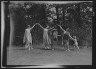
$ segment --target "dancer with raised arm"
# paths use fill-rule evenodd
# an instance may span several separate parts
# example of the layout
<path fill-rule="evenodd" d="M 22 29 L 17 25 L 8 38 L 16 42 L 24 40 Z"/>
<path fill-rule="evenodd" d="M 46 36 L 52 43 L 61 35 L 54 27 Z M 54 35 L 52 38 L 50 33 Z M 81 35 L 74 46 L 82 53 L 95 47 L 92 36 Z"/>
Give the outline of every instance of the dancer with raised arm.
<path fill-rule="evenodd" d="M 48 31 L 54 28 L 55 27 L 49 28 L 49 26 L 48 24 L 46 28 L 42 27 L 39 23 L 37 23 L 43 30 L 43 43 L 45 47 L 45 49 L 49 48 L 48 49 L 50 48 L 46 45 L 51 45 L 51 39 L 49 38 Z"/>
<path fill-rule="evenodd" d="M 65 39 L 65 44 L 67 45 L 68 49 L 66 50 L 70 51 L 69 46 L 69 36 L 71 39 L 71 36 L 69 32 L 68 31 L 69 28 L 68 27 L 65 31 L 60 25 L 58 25 L 61 29 L 63 32 L 63 36 L 61 37 Z M 62 38 L 62 42 L 63 44 L 63 40 Z"/>
<path fill-rule="evenodd" d="M 31 31 L 34 27 L 36 24 L 31 27 L 30 26 L 29 24 L 27 29 L 25 29 L 25 31 L 23 41 L 24 44 L 25 42 L 25 48 L 29 48 L 29 51 L 31 47 L 32 49 L 34 48 L 30 46 L 32 46 L 32 40 Z"/>

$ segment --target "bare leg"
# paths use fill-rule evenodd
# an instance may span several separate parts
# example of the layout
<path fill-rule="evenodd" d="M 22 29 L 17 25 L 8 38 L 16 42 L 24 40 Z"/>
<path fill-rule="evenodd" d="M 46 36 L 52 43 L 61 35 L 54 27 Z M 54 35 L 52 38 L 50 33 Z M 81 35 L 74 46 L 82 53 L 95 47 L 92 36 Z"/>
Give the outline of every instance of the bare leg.
<path fill-rule="evenodd" d="M 31 44 L 31 49 L 33 49 L 32 42 Z"/>
<path fill-rule="evenodd" d="M 25 47 L 26 48 L 28 48 L 28 42 L 26 42 Z"/>
<path fill-rule="evenodd" d="M 45 49 L 47 49 L 47 45 L 48 44 L 44 43 Z"/>
<path fill-rule="evenodd" d="M 78 45 L 74 45 L 79 49 L 77 50 L 80 50 Z"/>
<path fill-rule="evenodd" d="M 47 40 L 47 48 L 50 49 L 50 47 L 49 47 L 51 44 L 51 37 L 48 37 Z"/>
<path fill-rule="evenodd" d="M 69 46 L 69 41 L 66 41 L 66 44 L 68 48 L 67 50 L 70 51 Z"/>
<path fill-rule="evenodd" d="M 54 50 L 53 47 L 53 41 L 54 37 L 51 37 L 51 44 L 50 45 L 52 50 Z"/>
<path fill-rule="evenodd" d="M 29 50 L 30 52 L 31 47 L 31 43 L 28 43 Z"/>
<path fill-rule="evenodd" d="M 58 42 L 58 38 L 56 37 L 57 42 Z"/>
<path fill-rule="evenodd" d="M 46 50 L 46 42 L 44 38 L 43 39 L 43 45 L 45 48 Z"/>
<path fill-rule="evenodd" d="M 64 47 L 64 46 L 68 45 L 66 44 L 66 40 L 63 40 L 64 44 L 63 49 Z"/>
<path fill-rule="evenodd" d="M 74 47 L 75 49 L 75 44 Z"/>
<path fill-rule="evenodd" d="M 62 39 L 62 46 L 64 44 L 63 41 L 63 36 Z"/>
<path fill-rule="evenodd" d="M 50 44 L 52 50 L 54 50 L 53 45 L 53 43 Z"/>
<path fill-rule="evenodd" d="M 29 52 L 30 50 L 30 44 L 28 44 Z"/>

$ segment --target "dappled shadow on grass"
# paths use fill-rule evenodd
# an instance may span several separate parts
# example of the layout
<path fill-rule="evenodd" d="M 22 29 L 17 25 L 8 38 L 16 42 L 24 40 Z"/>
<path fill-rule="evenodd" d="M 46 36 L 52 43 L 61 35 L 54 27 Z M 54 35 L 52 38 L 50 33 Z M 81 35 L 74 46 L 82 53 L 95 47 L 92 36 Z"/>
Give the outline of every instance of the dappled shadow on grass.
<path fill-rule="evenodd" d="M 21 49 L 12 49 L 15 50 L 28 50 L 25 48 Z"/>

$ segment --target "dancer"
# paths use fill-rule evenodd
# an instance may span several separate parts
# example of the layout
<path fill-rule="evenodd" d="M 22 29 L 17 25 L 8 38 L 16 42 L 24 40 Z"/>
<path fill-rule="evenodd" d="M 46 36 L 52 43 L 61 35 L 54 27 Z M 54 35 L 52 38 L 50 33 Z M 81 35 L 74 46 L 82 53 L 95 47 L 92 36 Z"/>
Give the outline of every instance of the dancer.
<path fill-rule="evenodd" d="M 53 38 L 54 40 L 53 35 L 53 30 L 49 30 L 51 31 L 48 31 L 48 35 L 50 40 L 51 40 L 51 44 L 50 45 L 52 50 L 54 50 L 53 45 Z"/>
<path fill-rule="evenodd" d="M 25 43 L 25 48 L 28 48 L 29 46 L 29 51 L 32 45 L 32 40 L 31 31 L 34 27 L 36 24 L 31 27 L 30 26 L 29 24 L 27 29 L 25 29 L 24 39 L 23 37 L 23 43 Z M 33 47 L 32 48 L 33 50 Z"/>
<path fill-rule="evenodd" d="M 63 30 L 62 43 L 63 45 L 63 39 L 64 35 L 66 35 L 65 42 L 68 48 L 68 51 L 70 51 L 69 46 L 69 36 L 71 39 L 71 36 L 69 32 L 68 33 L 69 28 L 68 27 L 65 31 L 59 24 L 58 26 Z"/>
<path fill-rule="evenodd" d="M 53 43 L 55 38 L 58 42 L 58 33 L 57 29 L 52 29 L 53 30 L 50 30 L 48 35 L 49 35 L 50 40 L 51 38 L 51 46 L 52 50 L 54 50 Z"/>
<path fill-rule="evenodd" d="M 49 45 L 51 45 L 51 39 L 49 38 L 48 31 L 54 28 L 55 27 L 53 27 L 49 29 L 49 25 L 48 24 L 46 28 L 43 28 L 38 22 L 37 24 L 44 30 L 43 33 L 43 43 L 45 47 L 45 49 L 49 48 L 48 49 L 50 48 L 46 46 Z"/>
<path fill-rule="evenodd" d="M 77 50 L 80 50 L 78 44 L 76 36 L 73 36 L 73 39 L 71 36 L 71 38 L 74 42 L 74 48 L 75 46 L 79 49 Z"/>

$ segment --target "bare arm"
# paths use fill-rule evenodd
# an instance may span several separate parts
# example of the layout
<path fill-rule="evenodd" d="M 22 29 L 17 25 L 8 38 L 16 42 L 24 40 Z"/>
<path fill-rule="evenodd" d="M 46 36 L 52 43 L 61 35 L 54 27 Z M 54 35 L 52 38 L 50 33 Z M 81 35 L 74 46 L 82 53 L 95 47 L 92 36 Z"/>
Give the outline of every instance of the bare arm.
<path fill-rule="evenodd" d="M 53 29 L 51 30 L 55 30 L 53 26 L 52 28 L 48 29 L 50 30 Z"/>
<path fill-rule="evenodd" d="M 73 39 L 69 33 L 69 37 L 73 40 L 74 40 L 74 37 Z"/>
<path fill-rule="evenodd" d="M 33 29 L 35 25 L 38 25 L 36 24 L 35 24 L 30 28 Z"/>
<path fill-rule="evenodd" d="M 69 37 L 73 40 L 74 40 L 74 37 L 73 39 L 69 33 Z"/>
<path fill-rule="evenodd" d="M 73 40 L 75 39 L 71 37 L 70 33 L 66 31 L 66 33 L 64 34 L 66 34 Z"/>
<path fill-rule="evenodd" d="M 64 35 L 66 32 L 59 24 L 58 26 L 64 31 Z"/>
<path fill-rule="evenodd" d="M 44 29 L 38 22 L 37 24 L 43 29 Z"/>

